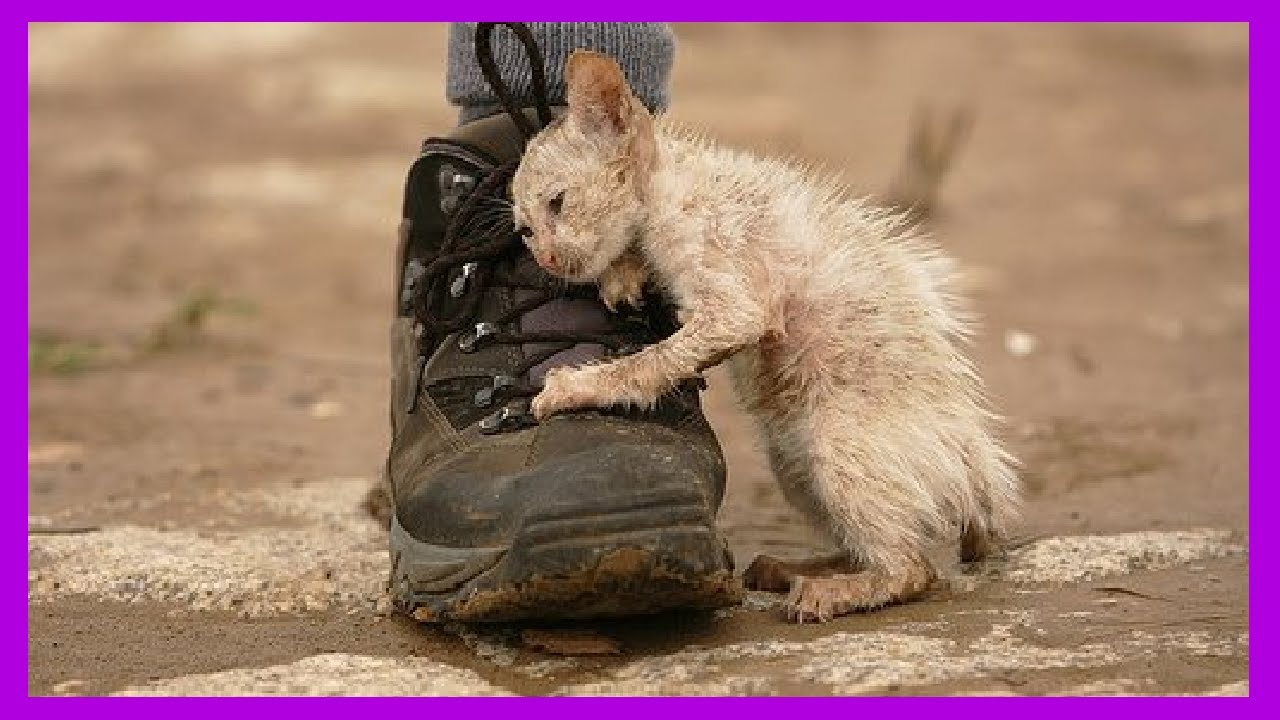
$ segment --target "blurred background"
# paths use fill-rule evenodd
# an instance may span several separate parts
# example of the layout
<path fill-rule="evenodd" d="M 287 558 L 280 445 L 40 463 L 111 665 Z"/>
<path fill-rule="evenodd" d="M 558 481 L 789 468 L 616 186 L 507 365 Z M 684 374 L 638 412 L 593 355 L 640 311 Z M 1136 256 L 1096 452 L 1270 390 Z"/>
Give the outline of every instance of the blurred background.
<path fill-rule="evenodd" d="M 189 522 L 171 508 L 158 517 L 153 498 L 208 488 L 228 491 L 324 477 L 376 477 L 387 443 L 387 337 L 402 183 L 421 139 L 449 132 L 456 114 L 443 100 L 445 32 L 443 25 L 35 25 L 29 30 L 29 513 L 78 523 Z M 679 24 L 671 115 L 726 143 L 823 163 L 869 194 L 884 190 L 902 161 L 916 111 L 923 107 L 971 106 L 976 122 L 946 181 L 933 225 L 942 244 L 963 263 L 984 324 L 974 350 L 1024 469 L 1029 495 L 1028 535 L 1210 526 L 1247 531 L 1248 163 L 1248 33 L 1245 25 L 830 25 Z M 732 464 L 724 524 L 740 560 L 763 548 L 800 548 L 809 542 L 777 495 L 723 383 L 713 380 L 709 405 Z"/>

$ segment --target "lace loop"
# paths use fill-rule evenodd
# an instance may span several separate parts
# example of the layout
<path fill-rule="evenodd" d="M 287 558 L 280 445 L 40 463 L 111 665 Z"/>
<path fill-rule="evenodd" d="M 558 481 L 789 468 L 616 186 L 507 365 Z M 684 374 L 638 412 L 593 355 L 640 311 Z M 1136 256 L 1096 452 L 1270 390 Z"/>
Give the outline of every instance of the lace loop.
<path fill-rule="evenodd" d="M 475 50 L 478 63 L 486 80 L 504 108 L 527 142 L 538 132 L 517 105 L 507 83 L 502 79 L 493 56 L 492 47 L 492 35 L 498 25 L 506 26 L 514 33 L 525 49 L 531 71 L 531 88 L 539 120 L 544 128 L 553 118 L 549 105 L 544 63 L 542 53 L 526 23 L 512 22 L 483 22 L 477 24 L 475 39 Z"/>

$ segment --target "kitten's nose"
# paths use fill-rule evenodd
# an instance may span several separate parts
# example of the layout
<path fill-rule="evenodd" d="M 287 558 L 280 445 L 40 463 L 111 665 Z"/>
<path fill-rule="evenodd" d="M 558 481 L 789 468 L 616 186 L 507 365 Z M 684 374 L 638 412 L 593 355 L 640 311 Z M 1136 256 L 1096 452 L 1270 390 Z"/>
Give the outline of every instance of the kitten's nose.
<path fill-rule="evenodd" d="M 557 273 L 561 271 L 559 259 L 554 251 L 545 251 L 537 255 L 537 260 L 542 267 L 550 272 Z"/>

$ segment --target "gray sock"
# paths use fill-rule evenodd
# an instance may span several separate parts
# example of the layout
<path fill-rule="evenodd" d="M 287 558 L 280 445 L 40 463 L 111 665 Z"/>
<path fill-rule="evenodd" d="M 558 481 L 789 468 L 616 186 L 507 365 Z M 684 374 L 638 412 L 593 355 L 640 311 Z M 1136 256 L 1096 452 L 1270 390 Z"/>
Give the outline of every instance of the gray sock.
<path fill-rule="evenodd" d="M 590 49 L 610 55 L 618 61 L 635 95 L 653 111 L 666 110 L 669 98 L 668 82 L 674 53 L 674 34 L 666 23 L 528 23 L 545 59 L 549 101 L 551 105 L 564 105 L 566 100 L 564 63 L 573 49 Z M 446 94 L 450 103 L 460 107 L 460 122 L 464 123 L 503 111 L 483 75 L 475 58 L 474 43 L 476 23 L 451 23 L 449 28 Z M 509 85 L 517 102 L 528 107 L 533 104 L 530 66 L 523 46 L 509 28 L 498 26 L 492 36 L 493 55 L 502 79 Z"/>

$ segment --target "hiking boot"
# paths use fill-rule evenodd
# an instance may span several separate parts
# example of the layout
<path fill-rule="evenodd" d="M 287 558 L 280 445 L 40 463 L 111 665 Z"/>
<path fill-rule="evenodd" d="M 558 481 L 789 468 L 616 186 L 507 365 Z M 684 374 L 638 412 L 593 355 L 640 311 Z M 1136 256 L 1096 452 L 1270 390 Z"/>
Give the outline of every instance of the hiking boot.
<path fill-rule="evenodd" d="M 600 303 L 596 286 L 566 284 L 542 272 L 513 229 L 506 200 L 509 180 L 522 149 L 521 133 L 505 113 L 461 126 L 449 138 L 427 140 L 407 176 L 399 252 L 398 311 L 392 328 L 392 440 L 383 483 L 390 508 L 391 594 L 398 609 L 422 621 L 497 621 L 634 615 L 681 607 L 710 608 L 737 603 L 740 593 L 729 552 L 713 523 L 724 493 L 725 465 L 719 446 L 701 411 L 697 384 L 682 385 L 650 411 L 616 409 L 567 413 L 537 424 L 527 412 L 549 368 L 606 359 L 653 343 L 677 329 L 672 311 L 658 296 L 647 296 L 642 308 L 611 313 Z"/>

